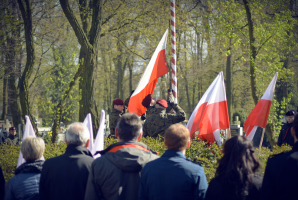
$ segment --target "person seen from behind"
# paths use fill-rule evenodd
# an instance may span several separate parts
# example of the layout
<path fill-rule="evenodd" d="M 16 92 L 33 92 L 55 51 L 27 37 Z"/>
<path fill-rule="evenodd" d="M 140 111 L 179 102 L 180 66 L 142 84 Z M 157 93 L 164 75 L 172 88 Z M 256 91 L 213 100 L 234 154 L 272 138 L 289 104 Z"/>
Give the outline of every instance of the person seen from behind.
<path fill-rule="evenodd" d="M 88 148 L 90 139 L 90 134 L 88 130 L 87 126 L 80 122 L 76 122 L 71 124 L 68 128 L 66 132 L 66 137 L 65 141 L 67 145 L 65 153 L 57 157 L 51 158 L 45 161 L 43 169 L 41 175 L 40 179 L 39 198 L 41 200 L 64 200 L 68 199 L 73 200 L 80 200 L 84 199 L 86 188 L 87 181 L 92 162 L 94 160 L 92 155 L 87 148 Z"/>
<path fill-rule="evenodd" d="M 291 129 L 293 125 L 294 118 L 296 114 L 296 112 L 295 110 L 291 110 L 286 113 L 286 117 L 287 123 L 286 123 L 283 125 L 279 135 L 277 145 L 280 146 L 283 144 L 288 144 L 286 145 L 294 146 L 294 139 L 291 133 Z"/>
<path fill-rule="evenodd" d="M 159 157 L 144 144 L 138 141 L 142 138 L 142 126 L 141 119 L 135 114 L 126 113 L 119 120 L 115 132 L 118 142 L 110 146 L 106 149 L 98 153 L 102 156 L 93 161 L 86 190 L 85 200 L 98 200 L 102 199 L 107 200 L 117 200 L 122 199 L 133 200 L 137 200 L 141 172 L 146 163 Z"/>
<path fill-rule="evenodd" d="M 266 200 L 277 200 L 286 199 L 284 200 L 297 199 L 298 197 L 297 193 L 298 183 L 298 116 L 296 115 L 294 119 L 292 128 L 290 133 L 294 139 L 294 145 L 291 151 L 278 154 L 274 156 L 269 157 L 267 163 L 265 171 L 263 183 L 261 191 L 261 198 L 259 199 Z"/>
<path fill-rule="evenodd" d="M 10 179 L 8 183 L 6 188 L 4 200 L 19 200 L 24 199 L 37 200 L 39 196 L 39 189 L 40 177 L 44 161 L 40 159 L 44 152 L 45 148 L 45 144 L 42 138 L 29 136 L 22 141 L 21 147 L 21 151 L 26 162 L 19 166 L 15 171 L 15 176 Z"/>
<path fill-rule="evenodd" d="M 235 136 L 225 142 L 223 149 L 223 156 L 218 162 L 218 168 L 217 168 L 215 177 L 210 181 L 205 200 L 243 200 L 241 199 L 250 200 L 254 200 L 259 199 L 262 182 L 262 178 L 259 173 L 260 165 L 259 161 L 254 154 L 253 144 L 249 139 L 244 136 Z"/>
<path fill-rule="evenodd" d="M 185 200 L 204 199 L 207 188 L 207 180 L 203 168 L 199 165 L 192 162 L 185 157 L 186 150 L 190 145 L 190 134 L 188 130 L 184 125 L 178 123 L 170 126 L 165 132 L 164 144 L 168 148 L 160 158 L 150 162 L 145 166 L 142 172 L 139 193 L 139 200 L 181 200 L 181 199 Z"/>

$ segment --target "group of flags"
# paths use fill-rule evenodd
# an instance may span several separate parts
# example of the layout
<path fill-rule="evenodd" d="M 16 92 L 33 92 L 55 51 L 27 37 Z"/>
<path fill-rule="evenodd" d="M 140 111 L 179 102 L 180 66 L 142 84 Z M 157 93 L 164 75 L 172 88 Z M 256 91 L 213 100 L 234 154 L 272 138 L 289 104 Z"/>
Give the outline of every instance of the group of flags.
<path fill-rule="evenodd" d="M 229 129 L 230 127 L 227 103 L 223 72 L 220 72 L 208 88 L 200 100 L 189 119 L 187 126 L 192 137 L 195 137 L 195 132 L 199 132 L 198 137 L 201 139 L 211 143 L 217 141 L 220 145 L 220 129 Z M 166 30 L 142 76 L 134 93 L 131 95 L 128 107 L 130 113 L 134 113 L 140 116 L 146 112 L 146 108 L 142 106 L 141 101 L 149 94 L 153 94 L 158 78 L 169 72 L 167 65 L 165 52 L 168 33 L 168 30 Z M 277 78 L 278 73 L 276 73 L 267 89 L 262 97 L 255 107 L 248 116 L 244 124 L 244 130 L 248 138 L 252 140 L 255 134 L 257 127 L 265 128 L 266 126 Z M 105 112 L 103 109 L 101 112 L 100 126 L 96 136 L 95 142 L 93 142 L 93 130 L 91 114 L 88 113 L 83 123 L 87 126 L 90 134 L 89 150 L 96 159 L 100 154 L 95 154 L 95 153 L 104 149 L 104 134 Z M 36 137 L 34 130 L 29 117 L 25 115 L 26 123 L 23 139 L 24 139 L 28 136 Z M 21 152 L 20 153 L 17 167 L 24 163 L 25 161 Z"/>
<path fill-rule="evenodd" d="M 226 95 L 223 72 L 220 72 L 217 77 L 216 77 L 200 100 L 189 119 L 187 126 L 192 137 L 194 136 L 197 131 L 199 132 L 198 137 L 205 141 L 212 142 L 216 141 L 220 144 L 220 129 L 229 129 L 230 125 L 228 111 Z M 129 102 L 128 109 L 130 113 L 135 113 L 141 116 L 146 112 L 146 108 L 142 106 L 141 101 L 149 94 L 153 94 L 158 78 L 164 75 L 169 71 L 167 65 L 165 52 L 168 30 L 166 30 L 142 76 L 135 91 L 132 95 Z M 244 130 L 248 138 L 252 140 L 255 134 L 257 127 L 265 128 L 266 126 L 277 78 L 278 73 L 276 73 L 262 98 L 261 99 L 245 121 L 244 126 Z"/>

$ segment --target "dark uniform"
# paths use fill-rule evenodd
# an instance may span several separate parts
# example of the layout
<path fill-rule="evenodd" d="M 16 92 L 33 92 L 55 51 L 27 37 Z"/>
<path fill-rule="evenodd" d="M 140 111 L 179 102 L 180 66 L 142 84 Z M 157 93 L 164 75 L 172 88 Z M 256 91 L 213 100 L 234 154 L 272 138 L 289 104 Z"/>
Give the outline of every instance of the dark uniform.
<path fill-rule="evenodd" d="M 146 120 L 143 127 L 144 137 L 149 136 L 154 137 L 158 137 L 158 135 L 164 136 L 165 131 L 170 125 L 181 122 L 185 120 L 186 115 L 182 108 L 178 105 L 174 105 L 173 108 L 176 112 L 176 114 L 174 114 L 166 113 L 166 110 L 162 108 L 155 108 L 154 111 Z"/>
<path fill-rule="evenodd" d="M 296 142 L 293 147 L 291 151 L 273 156 L 269 158 L 267 164 L 263 181 L 261 192 L 261 197 L 260 199 L 264 200 L 268 199 L 269 200 L 281 200 L 298 199 L 297 193 L 298 183 L 298 142 Z"/>
<path fill-rule="evenodd" d="M 117 125 L 117 123 L 120 118 L 123 114 L 124 113 L 113 108 L 112 112 L 111 112 L 109 120 L 110 132 L 110 136 L 115 136 L 115 129 Z"/>
<path fill-rule="evenodd" d="M 20 138 L 19 140 L 18 135 L 15 135 L 9 134 L 9 136 L 5 139 L 4 144 L 18 146 L 20 143 Z"/>
<path fill-rule="evenodd" d="M 293 125 L 293 123 L 287 123 L 283 125 L 279 135 L 277 145 L 280 146 L 283 144 L 287 144 L 291 146 L 294 146 L 294 139 L 292 135 L 291 134 L 291 129 Z"/>

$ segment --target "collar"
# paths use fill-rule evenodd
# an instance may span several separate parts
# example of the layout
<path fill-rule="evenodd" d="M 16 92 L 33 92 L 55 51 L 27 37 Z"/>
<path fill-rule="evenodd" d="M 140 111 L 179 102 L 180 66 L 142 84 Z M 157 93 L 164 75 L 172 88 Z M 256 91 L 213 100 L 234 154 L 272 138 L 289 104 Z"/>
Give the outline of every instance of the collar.
<path fill-rule="evenodd" d="M 73 144 L 69 144 L 66 149 L 65 154 L 69 154 L 74 155 L 81 154 L 86 155 L 92 157 L 93 157 L 89 150 L 86 148 L 85 147 Z"/>
<path fill-rule="evenodd" d="M 166 150 L 162 156 L 163 157 L 177 157 L 186 158 L 184 154 L 182 152 L 174 150 Z"/>
<path fill-rule="evenodd" d="M 28 161 L 19 166 L 15 171 L 15 175 L 22 173 L 41 173 L 43 164 L 44 164 L 44 161 L 42 160 L 34 160 L 32 161 Z"/>
<path fill-rule="evenodd" d="M 125 141 L 121 142 L 118 142 L 111 145 L 105 149 L 101 151 L 97 151 L 94 155 L 99 154 L 103 155 L 107 153 L 112 149 L 118 146 L 125 145 L 137 145 L 142 147 L 155 154 L 157 154 L 157 153 L 151 150 L 148 146 L 143 143 L 134 141 Z"/>
<path fill-rule="evenodd" d="M 119 114 L 123 113 L 122 112 L 114 108 L 113 107 L 113 112 Z"/>

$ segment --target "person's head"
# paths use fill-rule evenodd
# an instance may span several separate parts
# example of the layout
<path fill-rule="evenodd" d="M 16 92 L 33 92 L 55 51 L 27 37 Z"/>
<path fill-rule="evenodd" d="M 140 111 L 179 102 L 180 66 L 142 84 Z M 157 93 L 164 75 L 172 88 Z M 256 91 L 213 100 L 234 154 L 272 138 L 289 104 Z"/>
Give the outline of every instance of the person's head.
<path fill-rule="evenodd" d="M 294 141 L 295 143 L 298 142 L 298 115 L 296 115 L 293 122 L 293 127 L 291 129 L 291 133 L 294 138 Z"/>
<path fill-rule="evenodd" d="M 9 133 L 14 136 L 15 134 L 16 136 L 16 128 L 15 127 L 11 127 L 10 126 Z"/>
<path fill-rule="evenodd" d="M 286 119 L 288 123 L 293 123 L 295 115 L 296 115 L 296 111 L 295 110 L 291 110 L 289 111 L 284 115 L 286 115 Z"/>
<path fill-rule="evenodd" d="M 21 151 L 23 155 L 23 158 L 27 161 L 25 162 L 37 160 L 41 158 L 44 152 L 45 148 L 45 144 L 43 139 L 39 137 L 35 137 L 29 136 L 22 141 L 21 147 Z"/>
<path fill-rule="evenodd" d="M 155 108 L 159 108 L 166 109 L 168 107 L 167 102 L 163 99 L 159 99 L 156 101 Z"/>
<path fill-rule="evenodd" d="M 71 144 L 81 146 L 87 147 L 89 146 L 90 134 L 88 129 L 87 126 L 80 122 L 76 122 L 71 124 L 70 125 L 66 132 L 66 144 L 69 145 Z"/>
<path fill-rule="evenodd" d="M 166 129 L 164 137 L 164 143 L 167 148 L 167 149 L 172 150 L 180 151 L 184 153 L 185 153 L 186 147 L 187 149 L 190 145 L 190 134 L 188 129 L 183 125 L 179 123 L 171 125 L 169 128 Z"/>
<path fill-rule="evenodd" d="M 136 114 L 132 114 L 128 113 L 126 114 L 124 114 L 119 120 L 117 124 L 115 132 L 115 136 L 117 137 L 118 141 L 136 141 L 141 139 L 142 133 L 142 125 L 141 120 Z"/>
<path fill-rule="evenodd" d="M 223 149 L 223 156 L 218 162 L 218 167 L 216 173 L 216 175 L 220 177 L 227 184 L 235 186 L 235 195 L 238 196 L 248 191 L 247 185 L 251 181 L 249 177 L 256 173 L 260 168 L 260 164 L 258 160 L 254 154 L 253 143 L 247 137 L 243 136 L 235 136 L 225 142 Z"/>
<path fill-rule="evenodd" d="M 121 112 L 122 112 L 124 108 L 124 104 L 123 100 L 122 100 L 118 98 L 117 98 L 113 100 L 113 108 Z"/>

